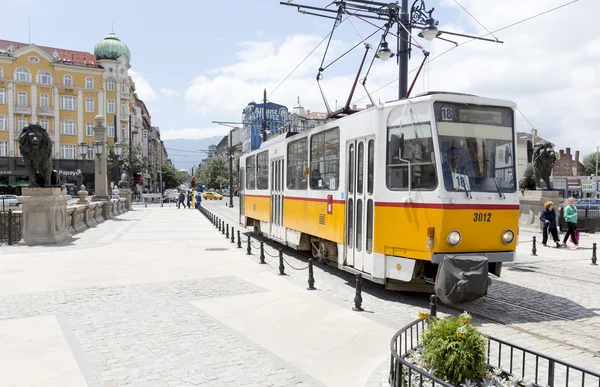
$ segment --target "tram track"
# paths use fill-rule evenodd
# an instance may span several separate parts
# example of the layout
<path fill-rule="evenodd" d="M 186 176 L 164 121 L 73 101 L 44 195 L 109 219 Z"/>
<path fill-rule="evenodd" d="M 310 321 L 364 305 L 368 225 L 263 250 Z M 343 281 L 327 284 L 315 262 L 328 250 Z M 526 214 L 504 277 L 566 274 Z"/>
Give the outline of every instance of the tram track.
<path fill-rule="evenodd" d="M 558 345 L 569 347 L 596 357 L 600 357 L 600 352 L 596 352 L 576 344 L 563 341 L 519 326 L 513 322 L 509 322 L 484 311 L 477 305 L 469 305 L 457 306 L 442 304 L 439 310 L 443 313 L 461 313 L 466 310 L 481 322 L 501 325 L 537 338 L 544 341 L 551 342 Z M 585 322 L 574 320 L 572 316 L 553 313 L 526 305 L 501 299 L 495 296 L 484 296 L 485 301 L 501 306 L 492 309 L 499 309 L 503 312 L 507 310 L 522 311 L 519 315 L 522 319 L 519 323 L 536 323 L 542 321 L 566 321 L 577 326 L 587 326 L 594 325 Z M 371 295 L 382 300 L 414 305 L 426 310 L 429 306 L 429 295 L 417 295 L 406 293 L 401 294 L 384 289 L 380 284 L 364 284 L 363 291 L 367 290 Z M 238 222 L 238 215 L 234 213 L 228 208 L 224 209 L 211 203 L 207 207 L 227 222 L 250 233 L 267 244 L 272 248 L 282 248 L 286 256 L 292 258 L 309 259 L 311 254 L 297 251 L 254 233 L 251 229 L 240 226 Z M 554 275 L 540 271 L 541 275 L 552 276 Z M 494 313 L 501 317 L 504 313 Z M 331 264 L 327 266 L 335 269 Z"/>

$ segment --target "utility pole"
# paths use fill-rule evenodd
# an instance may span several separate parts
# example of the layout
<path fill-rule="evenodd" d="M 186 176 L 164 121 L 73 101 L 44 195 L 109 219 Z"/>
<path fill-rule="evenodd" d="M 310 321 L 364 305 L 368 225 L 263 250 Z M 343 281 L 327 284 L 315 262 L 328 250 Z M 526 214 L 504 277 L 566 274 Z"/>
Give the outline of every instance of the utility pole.
<path fill-rule="evenodd" d="M 267 107 L 267 94 L 266 89 L 264 89 L 263 108 L 263 123 L 262 128 L 263 126 L 262 135 L 262 141 L 265 142 L 267 141 L 267 117 L 266 113 Z"/>
<path fill-rule="evenodd" d="M 160 168 L 159 181 L 160 179 L 159 185 L 160 183 L 161 201 L 161 207 L 163 207 L 163 183 L 162 179 L 163 167 L 163 143 L 161 140 L 160 145 L 160 159 L 159 164 Z"/>
<path fill-rule="evenodd" d="M 399 51 L 397 56 L 399 65 L 399 99 L 405 99 L 408 91 L 408 66 L 410 50 L 409 43 L 409 32 L 411 28 L 408 12 L 408 0 L 402 0 L 402 7 L 400 16 L 400 20 L 398 24 L 398 43 Z"/>
<path fill-rule="evenodd" d="M 232 168 L 233 164 L 232 160 L 233 156 L 232 151 L 232 131 L 236 129 L 231 129 L 229 132 L 229 198 L 229 207 L 233 209 L 233 172 Z"/>
<path fill-rule="evenodd" d="M 596 155 L 596 162 L 595 181 L 595 185 L 594 198 L 596 199 L 598 196 L 598 153 L 600 149 L 600 147 L 597 146 Z"/>
<path fill-rule="evenodd" d="M 129 157 L 128 155 L 130 178 L 130 189 L 134 190 L 133 189 L 133 184 L 134 180 L 132 164 L 132 120 L 131 109 L 130 107 L 129 122 Z M 115 131 L 117 131 L 117 129 L 115 126 Z"/>

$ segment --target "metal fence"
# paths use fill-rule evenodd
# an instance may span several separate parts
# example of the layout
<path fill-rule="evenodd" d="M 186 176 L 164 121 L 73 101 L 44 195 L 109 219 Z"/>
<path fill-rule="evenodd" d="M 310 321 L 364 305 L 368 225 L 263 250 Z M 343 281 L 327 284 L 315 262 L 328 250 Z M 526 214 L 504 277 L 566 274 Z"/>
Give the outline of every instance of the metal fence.
<path fill-rule="evenodd" d="M 587 208 L 583 209 L 577 209 L 577 216 L 578 220 L 577 225 L 579 230 L 590 233 L 595 233 L 597 229 L 600 232 L 600 208 Z M 564 218 L 563 209 L 561 208 L 559 212 L 559 223 L 561 230 L 567 230 L 568 226 Z"/>
<path fill-rule="evenodd" d="M 0 211 L 0 244 L 6 244 L 10 245 L 18 243 L 22 237 L 22 211 L 17 211 L 9 210 L 7 211 Z"/>

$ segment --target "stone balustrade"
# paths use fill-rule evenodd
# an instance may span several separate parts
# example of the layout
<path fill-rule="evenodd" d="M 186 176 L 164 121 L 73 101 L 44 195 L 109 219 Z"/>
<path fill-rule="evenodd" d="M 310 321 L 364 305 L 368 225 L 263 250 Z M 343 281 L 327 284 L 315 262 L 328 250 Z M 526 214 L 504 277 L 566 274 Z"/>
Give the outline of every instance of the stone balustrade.
<path fill-rule="evenodd" d="M 87 204 L 75 204 L 67 206 L 67 218 L 68 232 L 72 235 L 82 232 L 98 224 L 122 214 L 128 211 L 126 198 L 112 199 L 110 201 L 96 202 L 90 202 Z"/>

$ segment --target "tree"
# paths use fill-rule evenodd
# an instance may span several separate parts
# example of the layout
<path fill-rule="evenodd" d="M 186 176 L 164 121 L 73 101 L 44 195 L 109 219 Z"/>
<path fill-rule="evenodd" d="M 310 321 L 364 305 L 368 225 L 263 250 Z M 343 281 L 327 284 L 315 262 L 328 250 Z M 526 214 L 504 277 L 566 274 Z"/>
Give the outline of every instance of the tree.
<path fill-rule="evenodd" d="M 225 158 L 221 157 L 216 157 L 210 160 L 208 167 L 199 169 L 196 175 L 197 177 L 197 182 L 204 185 L 208 189 L 219 189 L 228 187 L 229 179 L 228 166 Z"/>
<path fill-rule="evenodd" d="M 585 168 L 585 174 L 588 175 L 594 175 L 596 172 L 596 152 L 584 156 L 583 160 L 583 164 Z M 600 152 L 598 155 L 599 159 L 599 164 L 600 162 Z"/>
<path fill-rule="evenodd" d="M 163 183 L 166 189 L 173 189 L 177 187 L 183 183 L 184 177 L 174 166 L 170 164 L 163 165 Z"/>
<path fill-rule="evenodd" d="M 130 179 L 135 175 L 144 171 L 144 162 L 142 156 L 141 145 L 132 146 L 132 158 L 131 169 L 129 163 L 129 146 L 124 146 L 121 157 L 117 158 L 114 152 L 114 145 L 108 145 L 106 150 L 107 152 L 107 166 L 108 174 L 116 184 L 120 179 L 120 175 L 125 172 L 129 175 Z"/>

